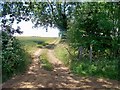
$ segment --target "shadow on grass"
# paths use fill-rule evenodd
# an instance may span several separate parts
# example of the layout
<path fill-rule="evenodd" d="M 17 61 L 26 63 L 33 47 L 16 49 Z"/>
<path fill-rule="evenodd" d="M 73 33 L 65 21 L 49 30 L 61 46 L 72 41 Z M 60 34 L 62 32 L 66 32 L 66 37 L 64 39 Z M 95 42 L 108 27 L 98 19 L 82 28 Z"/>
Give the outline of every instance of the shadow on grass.
<path fill-rule="evenodd" d="M 51 50 L 55 48 L 56 45 L 54 44 L 49 44 L 45 46 L 45 48 L 50 49 L 51 49 Z"/>
<path fill-rule="evenodd" d="M 39 41 L 35 40 L 33 42 L 38 44 L 42 44 L 46 42 L 42 41 Z"/>
<path fill-rule="evenodd" d="M 32 42 L 36 43 L 38 48 L 42 48 L 51 49 L 55 49 L 53 48 L 57 45 L 53 44 L 50 44 L 43 41 L 37 41 L 35 40 Z"/>
<path fill-rule="evenodd" d="M 48 44 L 50 43 L 46 43 L 45 41 L 39 41 L 35 40 L 32 42 L 36 43 L 38 48 L 45 48 L 50 45 Z"/>

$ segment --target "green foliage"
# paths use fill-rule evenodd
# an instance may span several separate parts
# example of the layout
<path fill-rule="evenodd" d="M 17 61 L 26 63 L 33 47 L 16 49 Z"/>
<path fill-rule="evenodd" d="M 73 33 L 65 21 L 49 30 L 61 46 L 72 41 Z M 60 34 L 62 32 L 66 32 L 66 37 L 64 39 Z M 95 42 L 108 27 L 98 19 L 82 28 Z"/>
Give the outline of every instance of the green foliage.
<path fill-rule="evenodd" d="M 81 60 L 75 60 L 74 57 L 72 59 L 69 54 L 64 47 L 67 47 L 66 43 L 64 46 L 64 44 L 60 44 L 56 47 L 55 48 L 55 53 L 56 57 L 60 59 L 65 65 L 69 66 L 70 70 L 74 73 L 79 75 L 88 76 L 102 77 L 111 79 L 118 80 L 119 78 L 119 71 L 118 73 L 119 69 L 118 66 L 119 58 L 113 59 L 115 58 L 110 59 L 104 58 L 100 58 L 93 61 L 94 62 L 89 61 L 89 59 L 88 58 L 84 58 Z M 68 62 L 69 60 L 69 64 Z"/>
<path fill-rule="evenodd" d="M 120 7 L 119 7 L 118 3 L 107 3 L 101 2 L 103 3 L 94 2 L 96 3 L 78 3 L 73 14 L 74 16 L 70 22 L 69 23 L 69 29 L 67 33 L 69 45 L 73 48 L 78 50 L 78 49 L 81 45 L 87 51 L 83 53 L 87 54 L 85 55 L 89 54 L 90 46 L 91 44 L 93 47 L 93 58 L 98 58 L 102 56 L 102 57 L 109 58 L 117 58 L 120 53 L 120 43 L 119 36 L 120 38 L 119 32 L 120 34 L 119 25 L 119 20 L 120 20 L 118 16 L 120 15 L 119 10 Z"/>
<path fill-rule="evenodd" d="M 7 33 L 3 32 L 2 33 L 2 78 L 3 82 L 7 80 L 9 78 L 18 73 L 22 72 L 26 70 L 28 65 L 29 65 L 31 57 L 30 56 L 21 46 L 20 42 L 14 37 L 13 36 L 9 36 Z"/>
<path fill-rule="evenodd" d="M 55 48 L 54 50 L 55 54 L 56 57 L 63 62 L 64 62 L 64 63 L 66 66 L 69 62 L 68 58 L 69 56 L 67 51 L 64 47 L 68 46 L 64 44 L 58 44 Z"/>
<path fill-rule="evenodd" d="M 102 75 L 106 77 L 113 77 L 117 75 L 116 73 L 118 73 L 113 69 L 116 67 L 117 63 L 117 59 L 120 60 L 119 58 L 120 50 L 120 16 L 120 7 L 119 2 L 117 3 L 110 2 L 110 3 L 105 2 L 101 2 L 89 3 L 91 2 L 85 3 L 77 3 L 65 2 L 61 3 L 55 2 L 48 2 L 50 1 L 42 3 L 40 2 L 13 2 L 15 3 L 6 2 L 2 4 L 2 12 L 1 16 L 5 18 L 2 19 L 2 27 L 3 31 L 7 31 L 10 35 L 16 32 L 20 33 L 19 28 L 15 30 L 11 28 L 11 25 L 14 21 L 16 18 L 18 23 L 22 20 L 28 21 L 31 18 L 31 16 L 36 28 L 38 26 L 43 26 L 47 27 L 49 26 L 54 27 L 58 27 L 61 31 L 65 31 L 63 34 L 66 38 L 66 32 L 67 30 L 67 36 L 69 46 L 74 50 L 78 50 L 79 46 L 83 46 L 85 52 L 84 53 L 84 57 L 83 59 L 88 57 L 91 44 L 93 47 L 93 61 L 95 62 L 90 62 L 87 60 L 85 60 L 86 63 L 83 62 L 79 63 L 73 61 L 71 64 L 73 68 L 75 68 L 73 71 L 86 75 L 87 73 L 91 75 L 94 73 L 92 72 L 96 73 L 96 75 L 100 76 Z M 4 42 L 3 47 L 3 53 L 5 57 L 5 61 L 6 60 L 10 59 L 9 63 L 5 64 L 7 66 L 4 66 L 10 68 L 15 65 L 10 66 L 9 64 L 13 58 L 15 58 L 18 56 L 15 56 L 13 48 L 14 47 L 19 49 L 19 43 L 18 46 L 16 45 L 17 41 L 13 42 L 15 39 L 10 36 L 11 37 L 5 37 L 3 38 Z M 57 55 L 64 61 L 68 59 L 66 56 L 67 56 L 66 51 L 62 50 L 58 50 L 58 51 Z M 32 43 L 28 50 L 32 47 L 37 45 L 33 43 L 33 41 Z M 7 15 L 11 16 L 9 20 L 4 17 Z M 42 46 L 38 44 L 38 47 L 41 47 L 45 45 L 45 42 Z M 8 72 L 12 72 L 15 70 L 8 70 L 7 68 Z M 16 53 L 21 51 L 23 50 L 18 50 Z M 20 55 L 17 59 L 21 59 Z M 7 55 L 10 58 L 6 58 Z M 14 56 L 16 57 L 10 57 L 12 56 L 10 55 Z M 108 64 L 107 66 L 108 62 L 110 62 L 109 65 Z M 97 64 L 98 66 L 95 65 Z"/>
<path fill-rule="evenodd" d="M 86 76 L 90 76 L 103 77 L 107 78 L 112 79 L 118 80 L 119 76 L 118 75 L 118 70 L 119 70 L 117 66 L 118 60 L 116 59 L 110 60 L 106 59 L 102 58 L 104 59 L 98 61 L 92 62 L 91 62 L 88 60 L 76 61 L 72 61 L 71 66 L 70 67 L 73 73 Z"/>
<path fill-rule="evenodd" d="M 33 22 L 35 22 L 35 26 L 37 27 L 38 26 L 45 26 L 47 28 L 48 26 L 52 27 L 56 27 L 60 29 L 60 31 L 67 31 L 67 24 L 68 20 L 67 22 L 68 18 L 72 17 L 71 16 L 71 12 L 73 11 L 73 6 L 72 4 L 74 3 L 64 2 L 59 2 L 59 3 L 55 1 L 53 2 L 48 2 L 50 1 L 42 3 L 41 2 L 37 3 L 34 3 L 33 7 L 36 7 L 34 8 L 33 9 L 34 18 L 33 16 Z"/>
<path fill-rule="evenodd" d="M 40 63 L 42 66 L 42 68 L 46 69 L 44 70 L 52 71 L 53 69 L 53 68 L 52 64 L 48 61 L 48 57 L 46 55 L 46 51 L 44 51 L 40 56 Z"/>

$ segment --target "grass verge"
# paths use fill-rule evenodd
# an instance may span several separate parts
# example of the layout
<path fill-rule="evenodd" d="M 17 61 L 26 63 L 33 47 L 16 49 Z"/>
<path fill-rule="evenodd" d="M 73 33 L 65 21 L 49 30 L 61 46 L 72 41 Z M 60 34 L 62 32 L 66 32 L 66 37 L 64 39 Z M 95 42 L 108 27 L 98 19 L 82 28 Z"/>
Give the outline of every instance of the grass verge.
<path fill-rule="evenodd" d="M 85 76 L 92 76 L 106 78 L 116 80 L 118 80 L 119 76 L 118 75 L 118 61 L 120 60 L 114 59 L 111 60 L 103 58 L 99 60 L 96 60 L 92 62 L 91 63 L 89 59 L 77 60 L 74 59 L 69 56 L 67 50 L 63 47 L 67 45 L 62 44 L 59 44 L 59 45 L 55 47 L 54 52 L 55 50 L 55 56 L 59 59 L 65 64 L 68 66 L 69 66 L 70 70 L 75 74 Z M 68 65 L 68 61 L 72 61 L 69 63 Z"/>
<path fill-rule="evenodd" d="M 68 46 L 65 44 L 58 44 L 54 49 L 55 55 L 58 59 L 62 61 L 65 65 L 68 65 L 69 60 L 68 56 L 69 57 L 67 50 L 64 48 Z"/>
<path fill-rule="evenodd" d="M 72 61 L 71 64 L 70 68 L 73 73 L 80 75 L 86 76 L 90 76 L 101 77 L 111 79 L 118 80 L 118 76 L 119 78 L 118 74 L 117 61 L 118 60 L 114 60 L 110 61 L 112 60 L 102 59 L 102 60 L 91 62 L 88 60 L 76 61 Z"/>

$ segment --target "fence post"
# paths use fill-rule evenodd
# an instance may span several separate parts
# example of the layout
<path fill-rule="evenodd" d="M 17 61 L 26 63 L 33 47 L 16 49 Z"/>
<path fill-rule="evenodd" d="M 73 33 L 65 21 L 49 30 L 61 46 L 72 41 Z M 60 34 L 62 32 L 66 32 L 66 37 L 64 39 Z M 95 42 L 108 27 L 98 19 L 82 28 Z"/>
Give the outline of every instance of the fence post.
<path fill-rule="evenodd" d="M 92 61 L 92 56 L 93 58 L 92 51 L 92 45 L 90 45 L 90 49 L 89 53 L 90 61 Z"/>
<path fill-rule="evenodd" d="M 83 47 L 81 45 L 78 50 L 78 59 L 82 59 L 83 55 L 82 57 L 83 53 Z"/>

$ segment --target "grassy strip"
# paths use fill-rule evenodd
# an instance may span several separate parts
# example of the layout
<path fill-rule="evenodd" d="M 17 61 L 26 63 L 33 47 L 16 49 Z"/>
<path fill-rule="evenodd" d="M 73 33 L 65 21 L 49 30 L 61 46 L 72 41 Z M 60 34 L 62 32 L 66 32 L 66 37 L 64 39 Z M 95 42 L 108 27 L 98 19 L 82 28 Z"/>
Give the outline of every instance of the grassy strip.
<path fill-rule="evenodd" d="M 48 71 L 52 71 L 53 69 L 53 68 L 52 64 L 48 61 L 48 57 L 46 56 L 47 52 L 47 50 L 44 50 L 42 54 L 40 56 L 40 63 L 42 66 L 42 68 Z"/>
<path fill-rule="evenodd" d="M 67 50 L 63 47 L 68 47 L 64 44 L 58 44 L 55 48 L 54 50 L 55 54 L 56 57 L 60 60 L 66 65 L 68 64 L 68 63 L 69 57 L 68 59 L 69 56 Z"/>
<path fill-rule="evenodd" d="M 56 57 L 62 61 L 64 63 L 68 65 L 67 62 L 68 64 L 68 60 L 72 60 L 71 61 L 69 64 L 69 66 L 71 70 L 74 74 L 86 76 L 89 76 L 102 77 L 110 79 L 118 80 L 119 76 L 118 75 L 118 60 L 116 59 L 110 60 L 103 58 L 102 59 L 91 62 L 89 62 L 91 61 L 87 59 L 86 61 L 86 59 L 80 60 L 73 60 L 71 57 L 70 59 L 68 53 L 64 47 L 64 45 L 63 44 L 59 44 L 55 49 L 55 51 L 54 49 Z"/>

